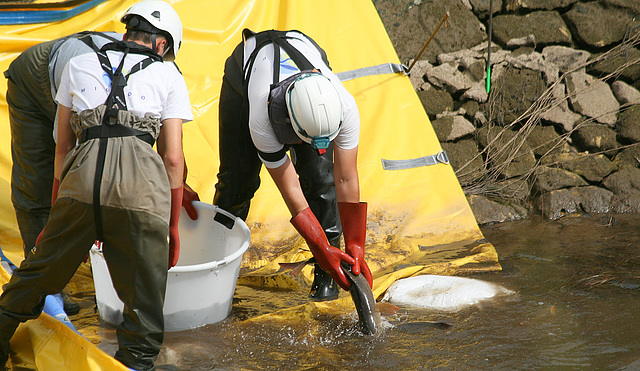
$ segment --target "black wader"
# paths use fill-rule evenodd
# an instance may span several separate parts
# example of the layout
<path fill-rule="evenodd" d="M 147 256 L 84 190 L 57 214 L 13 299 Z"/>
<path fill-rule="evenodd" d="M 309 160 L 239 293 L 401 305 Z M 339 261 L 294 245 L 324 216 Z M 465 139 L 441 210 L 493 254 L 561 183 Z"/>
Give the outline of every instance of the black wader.
<path fill-rule="evenodd" d="M 262 163 L 258 155 L 258 151 L 251 138 L 249 128 L 249 107 L 243 69 L 243 58 L 244 46 L 241 42 L 226 61 L 220 97 L 219 111 L 219 147 L 220 165 L 213 203 L 222 208 L 245 220 L 248 214 L 250 202 L 260 184 L 259 175 Z M 333 151 L 331 145 L 323 155 L 306 143 L 288 145 L 291 155 L 304 195 L 311 209 L 322 226 L 331 245 L 340 248 L 341 225 L 337 205 L 333 167 Z M 338 285 L 316 263 L 314 271 L 314 280 L 310 295 L 313 300 L 331 300 L 338 296 Z M 255 35 L 257 39 L 265 36 L 266 31 Z M 265 43 L 257 40 L 257 51 Z M 327 62 L 325 53 L 316 45 Z"/>
<path fill-rule="evenodd" d="M 14 207 L 26 257 L 46 223 L 50 211 L 55 151 L 55 143 L 53 139 L 53 125 L 57 109 L 51 94 L 51 85 L 48 69 L 50 52 L 57 40 L 34 45 L 13 61 L 5 74 L 7 81 L 6 97 L 8 106 L 11 131 L 11 150 L 13 162 L 11 180 L 11 200 Z"/>

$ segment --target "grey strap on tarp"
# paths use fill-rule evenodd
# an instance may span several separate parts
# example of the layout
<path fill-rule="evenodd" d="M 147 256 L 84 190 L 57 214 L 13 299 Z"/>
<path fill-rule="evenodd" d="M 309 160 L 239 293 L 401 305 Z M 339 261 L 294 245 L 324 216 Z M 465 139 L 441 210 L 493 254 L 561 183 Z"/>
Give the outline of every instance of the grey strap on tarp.
<path fill-rule="evenodd" d="M 375 75 L 387 74 L 394 73 L 401 73 L 407 74 L 408 70 L 406 66 L 400 64 L 387 63 L 379 65 L 361 68 L 349 71 L 341 72 L 335 75 L 342 81 L 346 81 L 361 77 Z"/>
<path fill-rule="evenodd" d="M 438 154 L 427 156 L 422 157 L 414 159 L 400 160 L 390 160 L 382 159 L 382 165 L 384 170 L 401 170 L 425 166 L 435 165 L 440 163 L 445 164 L 449 164 L 449 160 L 447 155 L 445 151 L 441 150 Z"/>

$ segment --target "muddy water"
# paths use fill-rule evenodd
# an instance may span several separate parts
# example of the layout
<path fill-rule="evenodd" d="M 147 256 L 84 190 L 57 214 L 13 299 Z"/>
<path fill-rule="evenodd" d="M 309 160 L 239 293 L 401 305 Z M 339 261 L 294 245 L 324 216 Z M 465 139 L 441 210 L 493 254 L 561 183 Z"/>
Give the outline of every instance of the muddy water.
<path fill-rule="evenodd" d="M 572 216 L 553 222 L 532 218 L 524 221 L 506 223 L 483 228 L 484 236 L 497 248 L 503 268 L 502 272 L 475 275 L 471 277 L 501 284 L 517 294 L 454 313 L 443 313 L 405 308 L 387 320 L 385 329 L 371 338 L 358 333 L 355 314 L 329 316 L 318 321 L 299 323 L 267 323 L 249 324 L 240 320 L 305 302 L 307 293 L 293 292 L 260 291 L 238 286 L 231 316 L 221 323 L 193 330 L 167 334 L 157 365 L 159 370 L 213 370 L 217 369 L 258 370 L 342 369 L 361 368 L 380 370 L 419 369 L 469 370 L 512 369 L 590 369 L 640 370 L 640 215 L 614 215 L 610 216 Z M 102 330 L 106 340 L 99 346 L 112 354 L 116 348 L 112 330 Z"/>

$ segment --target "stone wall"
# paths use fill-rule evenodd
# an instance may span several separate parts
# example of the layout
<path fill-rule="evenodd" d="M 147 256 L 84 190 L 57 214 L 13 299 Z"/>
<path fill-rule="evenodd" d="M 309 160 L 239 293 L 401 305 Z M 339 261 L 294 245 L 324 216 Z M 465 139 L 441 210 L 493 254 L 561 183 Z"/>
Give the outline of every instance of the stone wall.
<path fill-rule="evenodd" d="M 524 218 L 529 213 L 542 213 L 546 218 L 555 219 L 571 213 L 640 212 L 640 28 L 640 0 L 493 0 L 490 89 L 487 93 L 487 71 L 489 12 L 490 0 L 373 0 L 401 61 L 408 66 L 413 64 L 410 77 L 430 119 L 443 148 L 447 153 L 480 225 Z M 413 60 L 448 11 L 448 24 L 440 29 L 419 60 Z"/>

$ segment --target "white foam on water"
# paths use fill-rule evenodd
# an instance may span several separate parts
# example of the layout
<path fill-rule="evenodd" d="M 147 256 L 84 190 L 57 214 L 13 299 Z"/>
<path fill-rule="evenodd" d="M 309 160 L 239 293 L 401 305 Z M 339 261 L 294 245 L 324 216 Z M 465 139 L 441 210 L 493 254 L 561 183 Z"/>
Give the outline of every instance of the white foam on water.
<path fill-rule="evenodd" d="M 513 292 L 499 285 L 475 279 L 451 276 L 427 275 L 418 276 L 401 279 L 393 283 L 386 292 L 382 300 L 397 305 L 425 308 L 444 311 L 457 311 L 466 307 L 478 304 L 482 301 L 491 299 L 500 296 L 513 294 Z"/>

